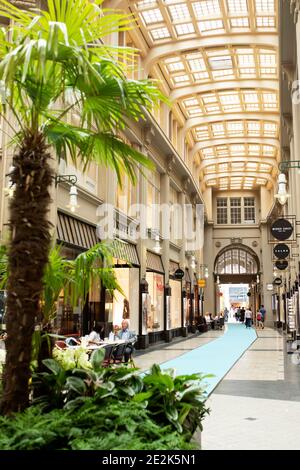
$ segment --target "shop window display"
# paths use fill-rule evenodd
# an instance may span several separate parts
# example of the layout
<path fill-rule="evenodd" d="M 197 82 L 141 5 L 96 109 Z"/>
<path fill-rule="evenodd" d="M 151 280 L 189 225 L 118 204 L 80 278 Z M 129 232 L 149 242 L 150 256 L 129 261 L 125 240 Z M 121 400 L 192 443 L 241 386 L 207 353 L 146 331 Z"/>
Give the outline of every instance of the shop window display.
<path fill-rule="evenodd" d="M 150 310 L 148 311 L 147 326 L 147 332 L 159 331 L 164 329 L 164 275 L 152 272 L 147 272 L 146 277 L 149 287 L 149 298 Z"/>
<path fill-rule="evenodd" d="M 138 332 L 139 304 L 139 269 L 133 267 L 129 268 L 116 268 L 115 273 L 117 281 L 122 289 L 123 293 L 115 291 L 112 308 L 112 320 L 114 325 L 120 326 L 123 319 L 128 319 L 130 323 L 130 330 Z"/>
<path fill-rule="evenodd" d="M 170 329 L 178 328 L 181 327 L 181 315 L 182 303 L 181 298 L 182 294 L 181 281 L 175 280 L 170 279 L 169 283 L 171 288 L 172 293 L 170 303 L 171 301 L 171 314 L 170 316 L 171 320 Z"/>

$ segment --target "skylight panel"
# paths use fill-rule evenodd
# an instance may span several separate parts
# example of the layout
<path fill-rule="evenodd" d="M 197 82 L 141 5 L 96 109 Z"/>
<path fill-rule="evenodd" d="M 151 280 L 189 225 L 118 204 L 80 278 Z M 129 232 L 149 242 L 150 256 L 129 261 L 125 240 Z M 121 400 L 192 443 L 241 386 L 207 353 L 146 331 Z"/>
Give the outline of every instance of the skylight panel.
<path fill-rule="evenodd" d="M 222 163 L 218 165 L 219 172 L 220 171 L 228 171 L 228 163 Z"/>
<path fill-rule="evenodd" d="M 257 168 L 257 163 L 253 162 L 248 162 L 246 166 L 248 168 L 246 169 L 252 170 L 256 170 Z"/>
<path fill-rule="evenodd" d="M 195 98 L 192 98 L 184 100 L 184 105 L 187 107 L 194 106 L 199 104 L 197 99 Z"/>
<path fill-rule="evenodd" d="M 220 33 L 225 31 L 224 30 L 223 21 L 221 20 L 210 20 L 206 21 L 201 21 L 198 23 L 199 27 L 201 33 L 206 34 L 212 34 L 218 32 Z"/>
<path fill-rule="evenodd" d="M 260 134 L 260 123 L 258 122 L 248 122 L 247 127 L 249 136 L 258 135 Z"/>
<path fill-rule="evenodd" d="M 213 15 L 217 15 L 217 16 L 221 15 L 220 7 L 219 5 L 219 1 L 217 0 L 206 0 L 202 1 L 197 1 L 192 4 L 194 12 L 195 15 L 197 19 L 201 19 L 204 17 Z"/>
<path fill-rule="evenodd" d="M 261 178 L 257 178 L 256 183 L 259 185 L 265 185 L 266 183 L 266 179 Z"/>
<path fill-rule="evenodd" d="M 273 146 L 265 145 L 263 145 L 263 153 L 264 155 L 273 156 L 274 154 L 274 150 L 275 150 Z"/>
<path fill-rule="evenodd" d="M 157 4 L 156 0 L 141 0 L 137 2 L 137 7 L 140 9 L 146 8 L 153 5 L 153 6 Z"/>
<path fill-rule="evenodd" d="M 207 147 L 209 148 L 206 148 L 202 149 L 201 154 L 202 152 L 203 157 L 210 157 L 214 156 L 213 148 Z"/>
<path fill-rule="evenodd" d="M 206 71 L 206 66 L 205 61 L 201 57 L 194 55 L 190 56 L 186 56 L 186 58 L 188 61 L 189 66 L 191 71 L 193 72 L 197 71 Z"/>
<path fill-rule="evenodd" d="M 206 72 L 195 72 L 197 73 L 193 73 L 193 76 L 195 80 L 204 80 L 208 78 L 209 76 L 210 75 Z"/>
<path fill-rule="evenodd" d="M 229 93 L 227 94 L 221 94 L 219 95 L 220 101 L 222 105 L 232 104 L 233 105 L 240 104 L 240 99 L 238 94 L 236 93 Z"/>
<path fill-rule="evenodd" d="M 211 179 L 207 181 L 206 184 L 208 186 L 212 186 L 216 185 L 216 180 L 215 179 Z"/>
<path fill-rule="evenodd" d="M 185 23 L 183 24 L 175 25 L 175 28 L 178 36 L 181 36 L 191 34 L 195 32 L 194 27 L 192 23 Z"/>
<path fill-rule="evenodd" d="M 211 94 L 209 95 L 203 95 L 202 98 L 203 103 L 206 104 L 210 103 L 217 102 L 217 100 L 216 95 Z"/>
<path fill-rule="evenodd" d="M 188 75 L 180 75 L 172 77 L 173 80 L 175 84 L 184 83 L 190 82 L 190 79 Z"/>
<path fill-rule="evenodd" d="M 249 147 L 249 155 L 259 155 L 260 153 L 260 145 L 252 144 L 250 144 Z"/>
<path fill-rule="evenodd" d="M 225 134 L 224 125 L 222 124 L 212 124 L 212 129 L 214 136 L 223 135 Z"/>
<path fill-rule="evenodd" d="M 266 67 L 276 67 L 276 54 L 274 53 L 270 53 L 260 53 L 259 56 L 259 61 L 261 66 Z"/>
<path fill-rule="evenodd" d="M 219 56 L 209 57 L 209 63 L 212 70 L 221 70 L 232 69 L 232 60 L 230 55 L 223 55 Z"/>
<path fill-rule="evenodd" d="M 163 22 L 163 17 L 160 10 L 157 7 L 156 9 L 150 10 L 145 11 L 141 13 L 142 18 L 143 18 L 146 25 Z"/>
<path fill-rule="evenodd" d="M 258 97 L 257 93 L 249 92 L 244 92 L 243 94 L 244 102 L 247 103 L 258 103 Z"/>
<path fill-rule="evenodd" d="M 228 10 L 230 13 L 234 13 L 239 12 L 248 13 L 247 2 L 246 0 L 227 0 L 227 4 Z"/>
<path fill-rule="evenodd" d="M 238 65 L 241 67 L 251 68 L 255 66 L 254 56 L 252 52 L 251 54 L 241 53 L 239 52 L 237 55 L 238 61 Z"/>
<path fill-rule="evenodd" d="M 178 3 L 180 4 L 169 5 L 168 7 L 171 17 L 171 18 L 173 21 L 186 19 L 190 19 L 190 15 L 189 10 L 186 4 L 184 3 Z"/>
<path fill-rule="evenodd" d="M 220 109 L 219 105 L 206 105 L 205 108 L 207 113 L 209 114 L 216 113 L 220 111 Z"/>
<path fill-rule="evenodd" d="M 261 13 L 274 13 L 275 9 L 275 7 L 274 0 L 255 0 L 255 6 L 256 12 Z"/>
<path fill-rule="evenodd" d="M 216 171 L 216 167 L 215 165 L 211 165 L 207 167 L 206 166 L 205 172 L 208 173 L 215 173 Z"/>
<path fill-rule="evenodd" d="M 262 16 L 257 16 L 256 18 L 256 22 L 257 28 L 274 28 L 275 26 L 275 18 L 272 16 L 266 16 L 260 17 Z"/>
<path fill-rule="evenodd" d="M 232 18 L 230 21 L 231 27 L 234 29 L 248 29 L 249 27 L 249 21 L 247 17 L 243 17 L 241 18 Z"/>
<path fill-rule="evenodd" d="M 150 32 L 152 36 L 153 40 L 158 40 L 163 39 L 170 38 L 170 34 L 168 28 L 166 27 L 161 27 L 163 28 L 154 29 L 150 30 Z"/>
<path fill-rule="evenodd" d="M 274 136 L 277 134 L 277 125 L 274 123 L 264 123 L 264 133 L 265 135 Z"/>
<path fill-rule="evenodd" d="M 183 62 L 175 60 L 177 61 L 172 63 L 167 64 L 167 69 L 168 67 L 169 72 L 175 72 L 184 70 L 185 67 L 184 66 Z"/>
<path fill-rule="evenodd" d="M 227 129 L 229 134 L 232 135 L 240 135 L 244 133 L 244 130 L 243 123 L 239 122 L 229 122 L 227 125 Z"/>
<path fill-rule="evenodd" d="M 216 79 L 220 77 L 223 78 L 233 77 L 233 70 L 221 70 L 219 71 L 213 71 L 212 74 L 213 78 Z"/>
<path fill-rule="evenodd" d="M 187 110 L 188 113 L 190 117 L 194 116 L 201 116 L 203 114 L 201 108 L 199 107 L 197 108 L 191 108 Z"/>

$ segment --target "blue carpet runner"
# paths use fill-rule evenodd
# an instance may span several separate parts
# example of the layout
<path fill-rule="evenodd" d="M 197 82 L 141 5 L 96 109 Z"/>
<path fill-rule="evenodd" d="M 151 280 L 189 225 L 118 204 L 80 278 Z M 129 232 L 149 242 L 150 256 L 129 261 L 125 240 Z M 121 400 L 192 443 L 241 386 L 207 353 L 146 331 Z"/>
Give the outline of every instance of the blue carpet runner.
<path fill-rule="evenodd" d="M 225 333 L 218 338 L 206 344 L 184 354 L 176 358 L 161 364 L 161 369 L 167 369 L 172 368 L 176 370 L 176 375 L 190 374 L 194 373 L 213 374 L 213 377 L 205 379 L 205 385 L 207 385 L 204 393 L 208 396 L 232 367 L 235 363 L 257 338 L 256 331 L 252 328 L 247 330 L 244 324 L 227 324 Z"/>

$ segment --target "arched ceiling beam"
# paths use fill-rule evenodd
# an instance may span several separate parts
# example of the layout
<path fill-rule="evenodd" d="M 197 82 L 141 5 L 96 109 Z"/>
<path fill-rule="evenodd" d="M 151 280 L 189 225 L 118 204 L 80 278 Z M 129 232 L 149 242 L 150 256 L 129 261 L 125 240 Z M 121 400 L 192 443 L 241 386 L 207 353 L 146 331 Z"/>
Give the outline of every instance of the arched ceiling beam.
<path fill-rule="evenodd" d="M 150 49 L 144 61 L 143 66 L 147 74 L 149 74 L 154 63 L 162 58 L 175 52 L 194 52 L 204 48 L 215 48 L 223 46 L 253 46 L 274 47 L 277 51 L 278 45 L 278 38 L 276 34 L 268 34 L 264 33 L 256 33 L 255 35 L 249 34 L 232 34 L 208 37 L 188 39 L 184 39 L 172 41 L 165 44 L 154 46 Z"/>
<path fill-rule="evenodd" d="M 260 120 L 273 121 L 279 124 L 280 122 L 280 118 L 277 111 L 273 112 L 263 112 L 259 113 L 255 112 L 248 112 L 226 113 L 221 113 L 217 115 L 203 116 L 195 117 L 187 119 L 185 124 L 182 131 L 186 132 L 193 128 L 197 126 L 218 122 L 244 120 Z"/>
<path fill-rule="evenodd" d="M 233 170 L 229 172 L 216 173 L 212 173 L 208 175 L 204 175 L 201 179 L 201 181 L 205 182 L 205 183 L 212 179 L 228 178 L 235 177 L 251 177 L 259 179 L 264 179 L 271 182 L 275 182 L 273 178 L 270 174 L 266 174 L 259 172 L 244 171 L 242 175 L 240 171 L 238 170 Z"/>
<path fill-rule="evenodd" d="M 273 167 L 276 163 L 276 160 L 273 158 L 266 158 L 256 157 L 258 156 L 252 157 L 247 156 L 245 157 L 227 157 L 220 159 L 215 158 L 213 159 L 207 159 L 202 161 L 199 168 L 200 170 L 201 171 L 206 168 L 212 165 L 216 165 L 226 163 L 239 162 L 265 164 L 269 164 Z M 223 176 L 222 175 L 218 173 L 221 178 Z"/>
<path fill-rule="evenodd" d="M 224 137 L 220 139 L 209 139 L 205 141 L 197 142 L 190 151 L 190 155 L 193 156 L 199 151 L 204 148 L 213 147 L 222 145 L 241 144 L 247 144 L 268 145 L 273 146 L 279 149 L 280 145 L 278 139 L 272 138 L 250 137 L 244 137 L 228 138 Z"/>
<path fill-rule="evenodd" d="M 218 82 L 210 82 L 205 84 L 201 84 L 195 83 L 196 84 L 175 89 L 170 93 L 170 97 L 171 101 L 175 101 L 191 95 L 223 90 L 225 91 L 235 89 L 256 89 L 268 91 L 279 91 L 279 85 L 278 80 L 274 80 L 270 79 L 266 80 L 248 80 L 234 80 Z"/>

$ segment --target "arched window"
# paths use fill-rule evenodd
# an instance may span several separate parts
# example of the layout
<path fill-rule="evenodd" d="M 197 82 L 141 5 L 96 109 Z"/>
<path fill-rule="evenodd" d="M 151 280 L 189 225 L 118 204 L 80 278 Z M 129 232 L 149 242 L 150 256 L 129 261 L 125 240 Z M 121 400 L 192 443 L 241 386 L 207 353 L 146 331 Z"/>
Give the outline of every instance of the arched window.
<path fill-rule="evenodd" d="M 238 246 L 240 247 L 231 247 L 224 250 L 218 255 L 215 266 L 215 274 L 257 274 L 259 270 L 258 267 L 258 263 L 256 255 L 246 248 Z"/>

